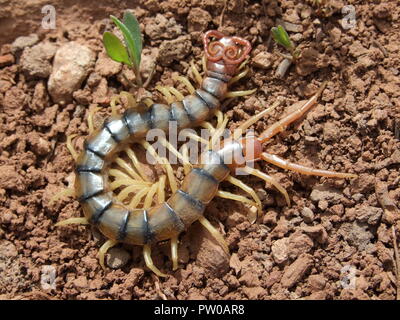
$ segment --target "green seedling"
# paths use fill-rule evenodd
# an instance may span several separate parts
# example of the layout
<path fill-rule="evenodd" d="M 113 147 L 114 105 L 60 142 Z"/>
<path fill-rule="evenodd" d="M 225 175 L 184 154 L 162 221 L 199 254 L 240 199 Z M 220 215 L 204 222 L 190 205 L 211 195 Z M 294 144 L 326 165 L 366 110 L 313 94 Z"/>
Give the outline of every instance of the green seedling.
<path fill-rule="evenodd" d="M 292 61 L 296 61 L 300 56 L 300 50 L 298 50 L 290 39 L 288 34 L 282 25 L 278 25 L 278 27 L 273 27 L 271 30 L 275 42 L 287 49 L 290 52 Z"/>
<path fill-rule="evenodd" d="M 135 74 L 137 85 L 142 86 L 143 84 L 140 73 L 140 67 L 142 47 L 142 37 L 138 21 L 134 15 L 128 11 L 126 11 L 123 17 L 123 21 L 121 21 L 113 15 L 109 16 L 112 20 L 121 31 L 124 38 L 124 44 L 115 34 L 108 32 L 104 32 L 103 37 L 103 43 L 109 57 L 115 61 L 125 64 L 132 68 Z"/>

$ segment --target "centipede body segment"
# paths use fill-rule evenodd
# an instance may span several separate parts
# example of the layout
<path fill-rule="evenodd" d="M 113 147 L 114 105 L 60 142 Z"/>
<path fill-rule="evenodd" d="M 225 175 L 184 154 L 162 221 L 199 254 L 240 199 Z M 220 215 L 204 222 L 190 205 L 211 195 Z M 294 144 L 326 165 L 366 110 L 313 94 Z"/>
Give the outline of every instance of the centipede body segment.
<path fill-rule="evenodd" d="M 203 225 L 208 226 L 203 215 L 207 205 L 218 193 L 220 183 L 232 175 L 234 169 L 241 167 L 247 172 L 253 174 L 278 187 L 270 176 L 255 169 L 246 167 L 246 161 L 256 161 L 261 159 L 287 169 L 292 169 L 301 173 L 337 177 L 351 177 L 355 175 L 308 168 L 293 164 L 262 151 L 262 144 L 279 132 L 286 126 L 301 116 L 316 103 L 320 91 L 300 108 L 268 129 L 258 137 L 243 137 L 234 135 L 224 140 L 218 149 L 211 148 L 201 155 L 200 164 L 196 166 L 187 174 L 180 187 L 164 202 L 149 208 L 131 209 L 115 198 L 107 180 L 107 169 L 114 156 L 126 146 L 144 139 L 150 129 L 160 129 L 168 133 L 169 123 L 175 120 L 178 130 L 197 126 L 212 116 L 221 106 L 221 102 L 227 95 L 229 81 L 237 74 L 239 65 L 247 58 L 251 48 L 249 42 L 239 37 L 228 37 L 213 29 L 204 35 L 205 54 L 207 61 L 207 70 L 199 88 L 182 100 L 169 104 L 153 103 L 147 108 L 129 108 L 121 115 L 115 115 L 108 119 L 101 128 L 95 131 L 86 139 L 83 150 L 76 161 L 76 173 L 75 192 L 81 204 L 87 221 L 98 228 L 109 241 L 110 245 L 118 242 L 143 246 L 145 261 L 148 267 L 160 276 L 164 275 L 152 264 L 150 246 L 160 241 L 171 240 L 172 255 L 175 269 L 177 265 L 176 249 L 178 236 L 196 221 L 200 221 Z M 256 116 L 241 127 L 244 130 L 260 117 Z M 219 237 L 214 229 L 209 227 L 210 232 Z"/>

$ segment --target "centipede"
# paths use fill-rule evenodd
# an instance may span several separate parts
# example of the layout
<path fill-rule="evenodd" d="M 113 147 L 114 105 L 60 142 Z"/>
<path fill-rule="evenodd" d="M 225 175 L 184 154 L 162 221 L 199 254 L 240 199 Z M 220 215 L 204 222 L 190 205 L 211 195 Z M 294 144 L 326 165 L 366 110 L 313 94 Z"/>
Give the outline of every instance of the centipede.
<path fill-rule="evenodd" d="M 334 178 L 355 178 L 355 174 L 313 168 L 290 162 L 278 156 L 264 151 L 265 143 L 300 118 L 316 104 L 324 88 L 324 83 L 314 95 L 290 113 L 259 134 L 243 135 L 244 131 L 275 109 L 277 104 L 265 109 L 242 123 L 237 130 L 215 144 L 209 143 L 207 149 L 201 154 L 199 164 L 190 165 L 185 152 L 181 154 L 166 141 L 161 142 L 184 160 L 185 177 L 179 187 L 174 177 L 171 165 L 157 154 L 153 147 L 144 139 L 151 128 L 168 133 L 170 122 L 175 122 L 178 130 L 200 126 L 207 128 L 212 132 L 212 139 L 220 136 L 228 121 L 220 109 L 226 98 L 251 94 L 254 90 L 230 92 L 227 87 L 247 75 L 248 67 L 243 72 L 243 66 L 247 63 L 251 49 L 250 42 L 238 36 L 227 36 L 217 30 L 209 30 L 203 36 L 205 67 L 203 78 L 194 67 L 198 86 L 196 90 L 185 77 L 177 77 L 188 88 L 189 94 L 185 96 L 173 88 L 159 87 L 158 90 L 164 94 L 167 103 L 155 103 L 151 100 L 140 104 L 130 99 L 131 104 L 121 115 L 115 112 L 86 138 L 82 150 L 79 154 L 74 150 L 69 136 L 67 145 L 76 161 L 73 193 L 79 201 L 85 216 L 81 218 L 72 218 L 58 222 L 57 226 L 72 224 L 89 224 L 96 227 L 107 240 L 99 250 L 100 265 L 105 268 L 104 261 L 107 250 L 119 243 L 143 247 L 143 255 L 146 266 L 159 277 L 167 276 L 154 265 L 151 255 L 152 246 L 165 241 L 170 241 L 172 266 L 173 270 L 178 269 L 178 250 L 179 236 L 197 220 L 206 228 L 229 255 L 229 249 L 221 233 L 204 216 L 208 204 L 217 196 L 253 204 L 258 211 L 262 211 L 261 201 L 253 189 L 234 176 L 237 169 L 257 177 L 278 189 L 290 206 L 290 199 L 285 189 L 271 176 L 249 165 L 257 161 L 264 161 L 280 168 L 304 174 Z M 156 183 L 149 182 L 141 173 L 136 155 L 129 146 L 138 142 L 164 165 L 166 174 Z M 246 191 L 252 199 L 219 190 L 222 181 L 227 181 Z M 130 167 L 118 154 L 124 150 L 136 169 Z M 113 161 L 125 169 L 125 173 L 109 167 Z M 168 180 L 171 192 L 170 198 L 165 199 L 166 180 Z M 214 116 L 218 119 L 216 128 L 206 121 Z M 117 196 L 114 191 L 122 187 L 122 191 Z M 129 203 L 123 201 L 133 193 Z M 114 177 L 113 182 L 109 180 L 110 175 Z"/>

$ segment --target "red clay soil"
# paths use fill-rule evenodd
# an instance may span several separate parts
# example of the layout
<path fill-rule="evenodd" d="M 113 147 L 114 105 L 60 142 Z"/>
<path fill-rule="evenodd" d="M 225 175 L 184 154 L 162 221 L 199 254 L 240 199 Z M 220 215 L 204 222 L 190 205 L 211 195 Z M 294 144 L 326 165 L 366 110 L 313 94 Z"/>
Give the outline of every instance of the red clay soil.
<path fill-rule="evenodd" d="M 66 147 L 66 135 L 77 134 L 76 149 L 81 148 L 84 137 L 88 134 L 87 119 L 89 108 L 97 105 L 101 109 L 95 119 L 98 124 L 110 111 L 110 96 L 129 88 L 126 81 L 133 73 L 106 58 L 102 44 L 102 32 L 114 28 L 107 16 L 113 14 L 120 17 L 127 6 L 118 1 L 68 1 L 56 6 L 56 30 L 41 29 L 42 8 L 48 1 L 25 1 L 1 2 L 0 103 L 0 298 L 5 299 L 397 299 L 396 268 L 393 242 L 399 240 L 400 222 L 396 204 L 399 200 L 400 130 L 400 53 L 399 7 L 396 1 L 351 1 L 356 13 L 354 26 L 349 29 L 343 28 L 345 2 L 333 1 L 319 8 L 308 1 L 229 1 L 224 9 L 224 1 L 197 0 L 129 1 L 130 8 L 138 18 L 144 35 L 143 72 L 145 79 L 153 60 L 157 58 L 157 68 L 149 89 L 153 93 L 156 85 L 175 85 L 171 78 L 175 74 L 187 75 L 191 61 L 201 67 L 202 47 L 201 34 L 210 28 L 247 38 L 251 43 L 250 75 L 235 86 L 237 90 L 257 89 L 255 94 L 234 100 L 224 111 L 230 118 L 228 128 L 233 128 L 279 99 L 283 102 L 270 117 L 257 123 L 254 130 L 260 132 L 291 110 L 290 106 L 311 96 L 323 81 L 328 81 L 319 105 L 267 145 L 268 151 L 297 163 L 331 170 L 358 173 L 357 179 L 338 180 L 304 176 L 261 163 L 256 166 L 274 177 L 288 190 L 293 205 L 286 206 L 283 197 L 273 188 L 252 177 L 238 177 L 254 189 L 262 199 L 264 214 L 255 225 L 248 221 L 249 208 L 237 202 L 217 198 L 207 207 L 206 216 L 226 237 L 231 253 L 230 258 L 199 224 L 195 223 L 180 239 L 180 267 L 175 273 L 171 269 L 168 243 L 155 246 L 152 253 L 155 264 L 169 275 L 166 279 L 158 278 L 145 267 L 140 247 L 118 246 L 108 254 L 107 268 L 104 272 L 98 263 L 97 252 L 105 239 L 96 231 L 86 226 L 54 227 L 55 222 L 68 218 L 84 216 L 78 202 L 69 196 L 49 204 L 52 195 L 73 183 L 74 161 Z M 78 87 L 74 88 L 69 102 L 62 104 L 54 99 L 64 87 L 50 85 L 49 78 L 54 71 L 53 60 L 57 50 L 72 41 L 89 48 L 89 59 Z M 274 75 L 285 51 L 271 40 L 270 28 L 283 22 L 292 39 L 302 51 L 302 58 L 280 79 Z M 223 183 L 222 189 L 240 194 L 238 189 Z"/>

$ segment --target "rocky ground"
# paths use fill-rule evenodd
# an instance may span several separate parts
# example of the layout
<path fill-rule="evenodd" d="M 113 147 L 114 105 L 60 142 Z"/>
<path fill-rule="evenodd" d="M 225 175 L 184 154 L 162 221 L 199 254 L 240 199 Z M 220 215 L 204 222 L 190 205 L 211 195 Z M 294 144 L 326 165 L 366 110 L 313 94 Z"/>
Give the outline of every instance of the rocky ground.
<path fill-rule="evenodd" d="M 133 72 L 106 57 L 102 44 L 102 33 L 113 28 L 108 18 L 109 14 L 121 16 L 126 5 L 119 2 L 99 0 L 94 8 L 89 1 L 70 1 L 56 6 L 57 23 L 55 31 L 40 28 L 41 9 L 48 1 L 26 1 L 2 2 L 0 25 L 5 35 L 1 40 L 0 63 L 0 298 L 7 299 L 396 299 L 397 287 L 394 242 L 399 241 L 400 222 L 396 204 L 400 198 L 400 141 L 399 7 L 395 1 L 331 1 L 319 8 L 307 1 L 233 1 L 183 0 L 140 0 L 130 6 L 141 24 L 144 40 L 142 71 L 145 79 L 153 62 L 158 63 L 150 91 L 158 84 L 173 85 L 172 75 L 187 74 L 191 60 L 201 67 L 202 45 L 199 37 L 205 30 L 214 29 L 244 37 L 252 43 L 249 77 L 238 84 L 237 89 L 257 88 L 256 94 L 233 101 L 224 111 L 231 119 L 228 125 L 232 129 L 279 98 L 283 101 L 271 117 L 258 123 L 255 128 L 259 133 L 290 110 L 291 105 L 312 95 L 323 80 L 328 81 L 319 105 L 267 146 L 269 151 L 298 163 L 333 170 L 358 173 L 359 177 L 352 180 L 337 180 L 303 176 L 264 164 L 257 166 L 280 181 L 288 190 L 293 204 L 288 208 L 277 191 L 254 178 L 240 178 L 256 190 L 263 202 L 264 214 L 255 225 L 247 220 L 249 209 L 238 203 L 217 198 L 208 207 L 206 215 L 226 237 L 231 253 L 229 257 L 197 222 L 182 237 L 179 251 L 180 268 L 172 273 L 168 245 L 161 244 L 153 249 L 153 258 L 156 265 L 170 276 L 161 280 L 145 269 L 140 247 L 118 246 L 110 251 L 107 261 L 108 270 L 102 271 L 96 256 L 104 239 L 97 231 L 85 226 L 54 227 L 55 222 L 71 217 L 83 216 L 79 203 L 68 196 L 50 205 L 49 199 L 64 187 L 72 185 L 74 162 L 66 147 L 66 135 L 77 134 L 76 147 L 80 148 L 88 132 L 87 119 L 89 108 L 101 107 L 94 121 L 99 124 L 110 111 L 110 98 L 119 91 L 131 89 L 127 80 L 134 78 Z M 271 41 L 270 28 L 283 23 L 303 55 L 280 79 L 275 75 L 285 50 Z M 353 4 L 356 14 L 354 27 L 345 29 L 346 13 L 342 13 L 343 5 Z M 223 185 L 223 189 L 239 193 L 234 187 Z"/>

